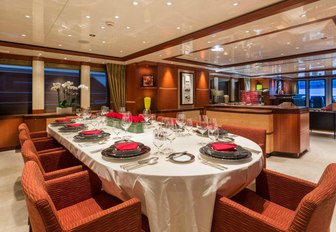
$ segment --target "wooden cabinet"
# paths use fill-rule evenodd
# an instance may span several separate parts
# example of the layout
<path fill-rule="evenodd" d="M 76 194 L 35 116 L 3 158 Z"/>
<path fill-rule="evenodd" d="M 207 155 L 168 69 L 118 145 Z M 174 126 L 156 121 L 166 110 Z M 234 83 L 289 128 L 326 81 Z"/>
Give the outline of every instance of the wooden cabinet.
<path fill-rule="evenodd" d="M 309 126 L 310 130 L 320 130 L 333 131 L 334 135 L 334 140 L 336 136 L 336 112 L 320 111 L 312 111 L 308 114 L 310 114 Z"/>

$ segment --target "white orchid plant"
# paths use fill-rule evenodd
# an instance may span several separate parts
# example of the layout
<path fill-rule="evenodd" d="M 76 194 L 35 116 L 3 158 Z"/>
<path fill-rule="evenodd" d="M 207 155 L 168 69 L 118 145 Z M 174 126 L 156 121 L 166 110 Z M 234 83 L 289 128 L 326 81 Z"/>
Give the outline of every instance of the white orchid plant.
<path fill-rule="evenodd" d="M 58 107 L 64 108 L 67 107 L 71 107 L 73 104 L 78 94 L 80 89 L 84 89 L 87 90 L 88 88 L 86 85 L 82 84 L 78 86 L 75 86 L 73 85 L 74 83 L 70 81 L 67 81 L 62 84 L 58 82 L 54 83 L 50 90 L 52 91 L 56 91 L 57 92 L 58 100 Z M 61 92 L 63 96 L 62 100 L 61 98 Z"/>

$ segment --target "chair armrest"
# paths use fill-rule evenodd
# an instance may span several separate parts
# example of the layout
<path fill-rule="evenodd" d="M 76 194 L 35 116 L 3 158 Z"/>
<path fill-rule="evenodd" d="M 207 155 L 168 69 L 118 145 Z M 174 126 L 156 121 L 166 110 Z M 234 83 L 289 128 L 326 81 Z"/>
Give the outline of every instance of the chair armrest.
<path fill-rule="evenodd" d="M 142 222 L 141 215 L 141 205 L 139 199 L 135 198 L 129 200 L 105 210 L 73 223 L 69 225 L 63 225 L 66 230 L 70 230 L 73 232 L 89 231 L 120 232 L 126 231 L 133 232 L 138 232 L 142 231 L 141 226 Z"/>
<path fill-rule="evenodd" d="M 45 131 L 39 131 L 35 132 L 30 132 L 30 134 L 29 134 L 31 138 L 32 139 L 36 138 L 49 137 L 48 133 Z"/>
<path fill-rule="evenodd" d="M 274 231 L 278 232 L 282 231 L 286 231 L 287 228 L 272 219 L 260 214 L 253 211 L 225 197 L 221 197 L 217 196 L 216 201 L 213 218 L 212 231 L 237 231 L 242 232 L 263 231 L 272 232 Z"/>
<path fill-rule="evenodd" d="M 53 151 L 46 153 L 39 153 L 37 154 L 43 167 L 45 171 L 45 172 L 49 172 L 74 166 L 82 164 L 70 153 L 68 151 L 63 149 L 64 150 L 59 150 Z"/>
<path fill-rule="evenodd" d="M 57 147 L 61 147 L 61 146 L 57 141 L 52 138 L 47 138 L 43 139 L 33 140 L 34 145 L 37 151 L 45 150 Z"/>
<path fill-rule="evenodd" d="M 101 191 L 102 184 L 100 180 L 96 174 L 89 170 L 78 172 L 73 174 L 50 180 L 46 182 L 47 187 L 47 191 L 54 203 L 57 210 L 58 210 L 88 199 L 94 196 Z"/>
<path fill-rule="evenodd" d="M 44 178 L 46 181 L 65 176 L 86 170 L 86 167 L 82 165 L 78 165 L 76 166 L 75 166 L 58 170 L 50 172 L 44 174 Z"/>
<path fill-rule="evenodd" d="M 264 168 L 258 177 L 257 176 L 256 183 L 256 190 L 257 194 L 266 199 L 289 209 L 295 210 L 300 202 L 304 196 L 313 190 L 317 185 L 314 183 L 297 178 L 265 169 Z"/>

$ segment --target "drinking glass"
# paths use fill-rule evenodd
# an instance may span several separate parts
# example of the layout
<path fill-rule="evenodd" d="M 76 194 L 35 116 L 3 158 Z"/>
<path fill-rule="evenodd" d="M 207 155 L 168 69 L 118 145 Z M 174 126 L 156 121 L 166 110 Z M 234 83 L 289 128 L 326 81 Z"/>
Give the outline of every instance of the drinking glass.
<path fill-rule="evenodd" d="M 219 135 L 219 129 L 217 128 L 218 129 L 210 130 L 209 128 L 208 133 L 208 137 L 212 140 L 210 141 L 214 142 L 218 139 Z"/>
<path fill-rule="evenodd" d="M 176 122 L 179 127 L 179 128 L 183 129 L 185 125 L 186 120 L 186 116 L 183 112 L 179 112 L 178 114 L 177 112 L 177 117 Z"/>
<path fill-rule="evenodd" d="M 122 130 L 120 129 L 122 128 L 112 127 L 111 126 L 112 132 L 117 136 L 112 139 L 118 140 L 116 139 L 120 139 L 122 138 L 118 135 L 121 133 Z"/>
<path fill-rule="evenodd" d="M 193 127 L 193 120 L 191 118 L 187 118 L 189 119 L 186 119 L 186 122 L 184 128 L 186 129 L 188 137 L 189 136 L 193 134 L 190 133 Z"/>
<path fill-rule="evenodd" d="M 125 135 L 124 138 L 126 139 L 130 138 L 127 135 L 127 131 L 130 126 L 131 126 L 132 122 L 132 116 L 130 112 L 125 112 L 127 113 L 123 113 L 122 116 L 121 122 L 121 126 L 124 130 L 125 131 Z"/>
<path fill-rule="evenodd" d="M 200 115 L 199 117 L 199 121 L 197 121 L 197 128 L 199 132 L 200 132 L 202 137 L 204 137 L 204 133 L 208 130 L 208 118 L 204 115 Z M 201 145 L 205 145 L 207 143 L 201 142 L 200 143 Z"/>
<path fill-rule="evenodd" d="M 165 142 L 165 138 L 164 131 L 161 129 L 155 129 L 154 132 L 153 142 L 154 146 L 158 149 L 157 150 L 154 154 L 155 155 L 163 154 L 163 151 L 162 153 L 161 149 Z"/>
<path fill-rule="evenodd" d="M 149 109 L 145 109 L 143 110 L 143 114 L 144 120 L 146 125 L 148 125 L 151 119 L 151 111 Z"/>

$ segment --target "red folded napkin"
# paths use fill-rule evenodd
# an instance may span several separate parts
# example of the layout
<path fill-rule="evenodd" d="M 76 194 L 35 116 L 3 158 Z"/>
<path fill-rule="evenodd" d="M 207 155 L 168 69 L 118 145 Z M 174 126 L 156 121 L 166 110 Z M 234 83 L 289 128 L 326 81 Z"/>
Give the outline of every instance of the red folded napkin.
<path fill-rule="evenodd" d="M 237 146 L 236 144 L 227 143 L 223 143 L 219 142 L 217 143 L 212 143 L 211 145 L 212 149 L 216 150 L 217 151 L 235 151 Z"/>
<path fill-rule="evenodd" d="M 100 134 L 104 131 L 100 130 L 88 130 L 80 132 L 80 134 L 85 135 L 95 135 Z"/>
<path fill-rule="evenodd" d="M 136 142 L 127 142 L 123 143 L 120 143 L 116 145 L 117 150 L 123 151 L 124 150 L 136 150 L 138 148 L 139 144 Z"/>
<path fill-rule="evenodd" d="M 66 125 L 68 127 L 81 127 L 85 125 L 81 123 L 71 123 Z"/>
<path fill-rule="evenodd" d="M 72 119 L 56 119 L 55 122 L 68 122 Z"/>

